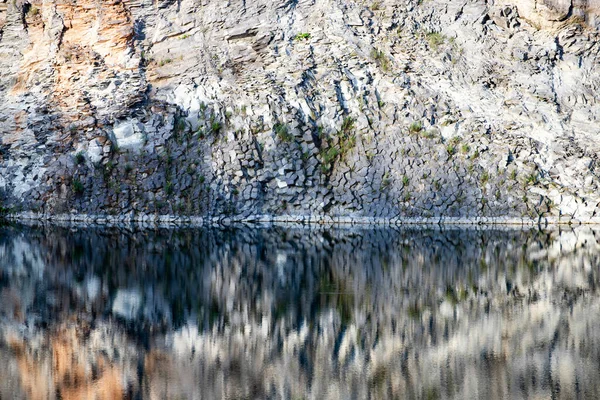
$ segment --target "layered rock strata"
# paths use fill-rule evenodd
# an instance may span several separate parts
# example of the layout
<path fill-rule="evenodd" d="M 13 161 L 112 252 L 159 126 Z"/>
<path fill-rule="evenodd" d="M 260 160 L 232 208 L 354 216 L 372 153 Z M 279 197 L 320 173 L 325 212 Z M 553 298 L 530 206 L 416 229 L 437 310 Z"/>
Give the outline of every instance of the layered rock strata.
<path fill-rule="evenodd" d="M 547 216 L 592 220 L 598 212 L 599 93 L 597 0 L 441 1 L 262 0 L 208 1 L 5 1 L 0 0 L 0 193 L 3 211 L 31 211 L 41 213 L 214 215 L 235 217 L 253 215 L 318 215 L 356 217 L 493 217 L 536 218 Z"/>

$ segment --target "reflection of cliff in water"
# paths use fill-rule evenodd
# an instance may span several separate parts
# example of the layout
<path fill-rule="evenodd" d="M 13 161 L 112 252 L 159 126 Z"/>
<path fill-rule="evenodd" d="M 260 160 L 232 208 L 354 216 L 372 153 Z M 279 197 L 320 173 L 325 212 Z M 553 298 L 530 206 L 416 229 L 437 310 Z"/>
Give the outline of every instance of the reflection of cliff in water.
<path fill-rule="evenodd" d="M 0 398 L 13 397 L 15 392 L 31 398 L 166 398 L 324 398 L 373 397 L 422 398 L 499 398 L 600 396 L 600 359 L 599 242 L 594 229 L 544 232 L 452 230 L 386 230 L 194 229 L 143 231 L 106 229 L 0 227 L 0 363 Z"/>

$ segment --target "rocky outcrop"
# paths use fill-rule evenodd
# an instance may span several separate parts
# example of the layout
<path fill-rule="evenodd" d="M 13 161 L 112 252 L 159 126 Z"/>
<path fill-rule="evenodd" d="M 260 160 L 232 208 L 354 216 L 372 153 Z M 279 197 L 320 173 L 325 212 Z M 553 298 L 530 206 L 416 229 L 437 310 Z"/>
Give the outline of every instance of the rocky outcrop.
<path fill-rule="evenodd" d="M 542 26 L 555 26 L 557 22 L 563 22 L 571 18 L 576 18 L 586 22 L 589 26 L 596 27 L 600 26 L 600 22 L 597 17 L 600 16 L 600 1 L 596 0 L 518 0 L 510 1 L 508 3 L 516 4 L 522 16 Z"/>
<path fill-rule="evenodd" d="M 304 215 L 398 217 L 554 217 L 595 220 L 599 203 L 597 170 L 599 101 L 597 1 L 444 1 L 389 0 L 366 3 L 346 0 L 260 1 L 149 1 L 2 1 L 0 5 L 0 193 L 3 209 L 44 213 L 213 215 L 235 217 L 254 215 Z"/>

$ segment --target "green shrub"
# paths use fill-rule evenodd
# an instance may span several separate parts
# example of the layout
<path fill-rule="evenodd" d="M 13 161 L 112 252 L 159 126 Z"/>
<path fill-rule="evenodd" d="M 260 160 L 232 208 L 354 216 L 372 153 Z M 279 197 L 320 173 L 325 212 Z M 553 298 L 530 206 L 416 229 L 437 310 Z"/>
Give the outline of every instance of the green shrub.
<path fill-rule="evenodd" d="M 293 135 L 290 133 L 287 125 L 280 123 L 276 123 L 273 128 L 278 138 L 283 142 L 291 142 L 293 139 Z"/>
<path fill-rule="evenodd" d="M 430 47 L 434 50 L 438 50 L 440 46 L 444 44 L 446 40 L 445 36 L 439 33 L 433 32 L 426 34 L 426 38 L 428 42 Z"/>
<path fill-rule="evenodd" d="M 526 183 L 529 185 L 533 185 L 537 183 L 538 182 L 538 178 L 537 174 L 533 173 L 529 175 L 528 175 L 526 179 Z"/>
<path fill-rule="evenodd" d="M 431 130 L 424 130 L 422 134 L 423 137 L 429 139 L 433 139 L 436 135 L 435 131 Z"/>
<path fill-rule="evenodd" d="M 481 180 L 481 182 L 484 186 L 489 180 L 490 176 L 487 170 L 482 173 Z"/>
<path fill-rule="evenodd" d="M 390 176 L 389 172 L 386 172 L 383 177 L 382 182 L 382 188 L 385 188 L 392 184 L 392 180 Z"/>
<path fill-rule="evenodd" d="M 311 38 L 311 34 L 309 33 L 298 33 L 295 38 L 295 40 L 299 41 L 303 40 L 307 40 Z"/>
<path fill-rule="evenodd" d="M 211 123 L 211 129 L 212 133 L 216 135 L 217 134 L 222 130 L 222 125 L 219 121 L 213 120 Z"/>
<path fill-rule="evenodd" d="M 422 131 L 423 130 L 423 126 L 421 122 L 420 121 L 416 121 L 412 123 L 411 124 L 409 127 L 409 132 L 412 133 L 418 133 Z"/>
<path fill-rule="evenodd" d="M 165 193 L 170 196 L 171 195 L 172 195 L 174 191 L 173 184 L 171 181 L 167 181 L 165 187 Z"/>
<path fill-rule="evenodd" d="M 159 62 L 159 66 L 162 67 L 173 62 L 173 59 L 169 58 L 165 59 L 164 59 Z"/>
<path fill-rule="evenodd" d="M 83 184 L 79 179 L 75 178 L 72 180 L 72 184 L 73 192 L 78 195 L 83 193 L 84 192 L 84 188 Z"/>
<path fill-rule="evenodd" d="M 174 123 L 174 129 L 176 133 L 180 133 L 184 132 L 187 126 L 186 120 L 184 117 L 178 116 L 180 117 L 176 117 Z"/>
<path fill-rule="evenodd" d="M 373 48 L 371 52 L 371 58 L 373 58 L 379 66 L 384 72 L 388 72 L 390 69 L 390 61 L 388 57 L 386 56 L 384 52 L 376 48 Z"/>
<path fill-rule="evenodd" d="M 346 134 L 351 132 L 354 128 L 355 124 L 355 120 L 353 117 L 349 116 L 345 117 L 342 123 L 341 130 L 342 133 Z"/>
<path fill-rule="evenodd" d="M 83 152 L 80 152 L 75 155 L 75 160 L 76 164 L 80 165 L 84 163 L 85 161 L 85 157 Z"/>
<path fill-rule="evenodd" d="M 322 149 L 320 153 L 322 161 L 322 167 L 321 167 L 323 172 L 328 172 L 331 168 L 333 163 L 340 153 L 340 150 L 336 147 L 331 147 L 328 149 Z"/>

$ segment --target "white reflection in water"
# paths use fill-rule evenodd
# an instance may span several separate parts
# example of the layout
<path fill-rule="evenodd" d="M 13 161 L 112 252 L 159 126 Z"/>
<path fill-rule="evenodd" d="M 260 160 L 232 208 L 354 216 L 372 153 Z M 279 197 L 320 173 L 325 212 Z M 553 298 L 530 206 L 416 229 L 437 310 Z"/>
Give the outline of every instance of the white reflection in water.
<path fill-rule="evenodd" d="M 150 398 L 312 398 L 458 398 L 598 398 L 600 394 L 600 296 L 598 291 L 600 250 L 597 232 L 592 228 L 546 232 L 501 230 L 283 229 L 220 229 L 132 230 L 110 228 L 0 227 L 0 364 L 0 398 Z"/>

